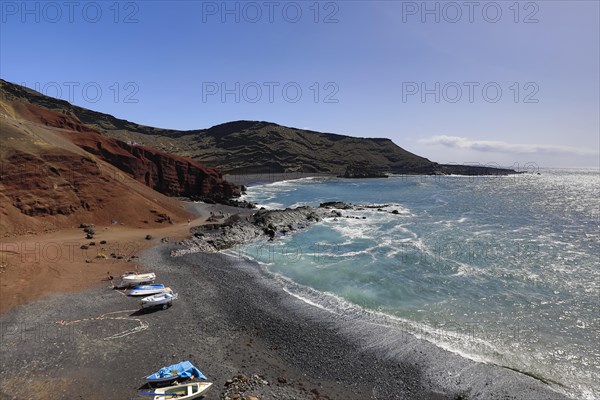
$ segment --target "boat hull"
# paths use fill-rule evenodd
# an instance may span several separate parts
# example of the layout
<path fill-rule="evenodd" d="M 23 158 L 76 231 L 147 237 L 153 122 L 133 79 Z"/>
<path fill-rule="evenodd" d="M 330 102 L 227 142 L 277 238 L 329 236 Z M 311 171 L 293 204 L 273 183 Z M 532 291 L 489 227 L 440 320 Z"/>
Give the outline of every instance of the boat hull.
<path fill-rule="evenodd" d="M 212 386 L 212 382 L 195 382 L 193 383 L 189 383 L 165 387 L 154 390 L 155 395 L 153 400 L 181 399 L 186 400 L 197 399 L 203 397 L 205 392 Z"/>
<path fill-rule="evenodd" d="M 141 299 L 141 304 L 142 308 L 162 307 L 166 308 L 172 305 L 173 300 L 177 299 L 177 294 L 166 292 L 164 293 L 158 294 L 146 297 Z"/>
<path fill-rule="evenodd" d="M 171 290 L 169 288 L 165 288 L 163 284 L 155 284 L 151 285 L 141 285 L 135 286 L 125 291 L 125 294 L 129 296 L 149 296 L 166 292 Z"/>
<path fill-rule="evenodd" d="M 121 275 L 121 280 L 117 287 L 125 288 L 146 283 L 153 283 L 156 278 L 156 273 L 138 274 L 129 272 Z"/>

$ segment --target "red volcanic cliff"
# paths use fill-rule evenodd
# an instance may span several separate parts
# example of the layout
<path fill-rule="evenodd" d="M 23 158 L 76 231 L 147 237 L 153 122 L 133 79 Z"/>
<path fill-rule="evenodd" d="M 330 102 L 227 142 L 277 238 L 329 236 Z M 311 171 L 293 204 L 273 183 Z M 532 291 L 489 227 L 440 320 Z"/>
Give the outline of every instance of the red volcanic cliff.
<path fill-rule="evenodd" d="M 79 210 L 95 211 L 100 205 L 101 200 L 90 187 L 102 182 L 102 175 L 98 165 L 93 160 L 74 154 L 57 150 L 43 151 L 35 155 L 14 149 L 1 165 L 1 177 L 0 182 L 3 186 L 4 195 L 11 199 L 12 204 L 22 213 L 29 216 L 52 215 L 62 215 L 67 216 L 75 213 Z"/>
<path fill-rule="evenodd" d="M 196 161 L 143 146 L 130 144 L 104 136 L 70 115 L 61 114 L 38 106 L 27 104 L 26 109 L 29 118 L 48 126 L 64 129 L 64 134 L 76 145 L 129 174 L 135 179 L 161 193 L 172 196 L 219 200 L 239 196 L 240 192 L 238 187 L 224 180 L 221 175 L 216 169 L 207 167 Z"/>
<path fill-rule="evenodd" d="M 68 134 L 73 143 L 106 161 L 157 191 L 167 195 L 196 198 L 226 199 L 240 195 L 239 190 L 236 186 L 223 180 L 221 174 L 216 170 L 205 166 L 193 160 L 163 152 L 143 146 L 133 145 L 111 138 L 105 137 L 97 133 L 73 133 Z"/>

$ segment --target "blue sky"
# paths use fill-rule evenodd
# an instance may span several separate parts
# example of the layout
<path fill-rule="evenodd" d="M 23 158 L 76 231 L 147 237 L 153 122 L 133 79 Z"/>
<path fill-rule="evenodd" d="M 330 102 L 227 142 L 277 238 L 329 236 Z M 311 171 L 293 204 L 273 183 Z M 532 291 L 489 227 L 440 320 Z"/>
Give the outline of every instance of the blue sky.
<path fill-rule="evenodd" d="M 469 8 L 464 2 L 356 1 L 322 2 L 216 2 L 172 1 L 74 2 L 71 7 L 62 2 L 1 2 L 0 74 L 3 79 L 28 86 L 79 105 L 147 125 L 180 129 L 196 129 L 238 119 L 266 120 L 295 127 L 367 137 L 387 137 L 408 150 L 440 162 L 522 165 L 533 162 L 542 167 L 599 167 L 600 129 L 599 1 L 479 2 Z"/>

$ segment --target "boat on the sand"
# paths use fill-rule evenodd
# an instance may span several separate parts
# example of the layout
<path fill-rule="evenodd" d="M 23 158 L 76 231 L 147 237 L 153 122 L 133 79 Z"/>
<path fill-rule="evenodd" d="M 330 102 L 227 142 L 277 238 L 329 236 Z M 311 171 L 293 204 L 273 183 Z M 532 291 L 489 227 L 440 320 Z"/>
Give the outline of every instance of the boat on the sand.
<path fill-rule="evenodd" d="M 177 364 L 174 364 L 160 369 L 156 372 L 146 377 L 146 380 L 151 384 L 162 384 L 179 380 L 194 378 L 195 377 L 201 379 L 206 380 L 206 376 L 189 361 L 184 361 Z"/>
<path fill-rule="evenodd" d="M 137 285 L 147 283 L 153 283 L 156 278 L 156 273 L 135 274 L 137 273 L 127 273 L 122 275 L 121 276 L 121 282 L 120 286 L 125 287 Z"/>
<path fill-rule="evenodd" d="M 155 389 L 154 392 L 148 393 L 154 395 L 154 400 L 181 399 L 187 400 L 190 399 L 197 399 L 204 396 L 204 392 L 209 389 L 212 384 L 211 382 L 192 382 L 194 383 L 189 383 Z"/>
<path fill-rule="evenodd" d="M 148 284 L 144 285 L 137 285 L 130 288 L 125 291 L 125 294 L 129 296 L 148 296 L 165 292 L 171 291 L 171 288 L 165 288 L 164 284 Z"/>
<path fill-rule="evenodd" d="M 146 297 L 141 299 L 141 304 L 142 308 L 163 307 L 161 308 L 166 309 L 172 305 L 173 300 L 177 299 L 178 294 L 174 293 L 171 291 L 165 292 Z"/>

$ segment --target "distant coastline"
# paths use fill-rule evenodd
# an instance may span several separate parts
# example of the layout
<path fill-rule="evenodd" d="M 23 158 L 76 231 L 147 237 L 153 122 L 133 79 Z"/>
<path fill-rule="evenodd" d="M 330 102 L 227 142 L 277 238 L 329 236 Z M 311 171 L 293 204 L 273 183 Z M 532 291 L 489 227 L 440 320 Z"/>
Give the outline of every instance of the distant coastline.
<path fill-rule="evenodd" d="M 354 178 L 346 178 L 341 173 L 319 172 L 294 172 L 274 172 L 231 174 L 224 174 L 223 179 L 236 185 L 243 185 L 247 187 L 292 180 L 311 178 L 327 178 L 356 179 Z M 474 165 L 446 164 L 440 164 L 440 173 L 412 173 L 380 172 L 389 176 L 395 176 L 418 177 L 455 175 L 468 176 L 504 176 L 530 173 L 530 171 L 519 171 L 508 168 Z M 380 176 L 358 176 L 359 179 L 375 179 Z"/>

